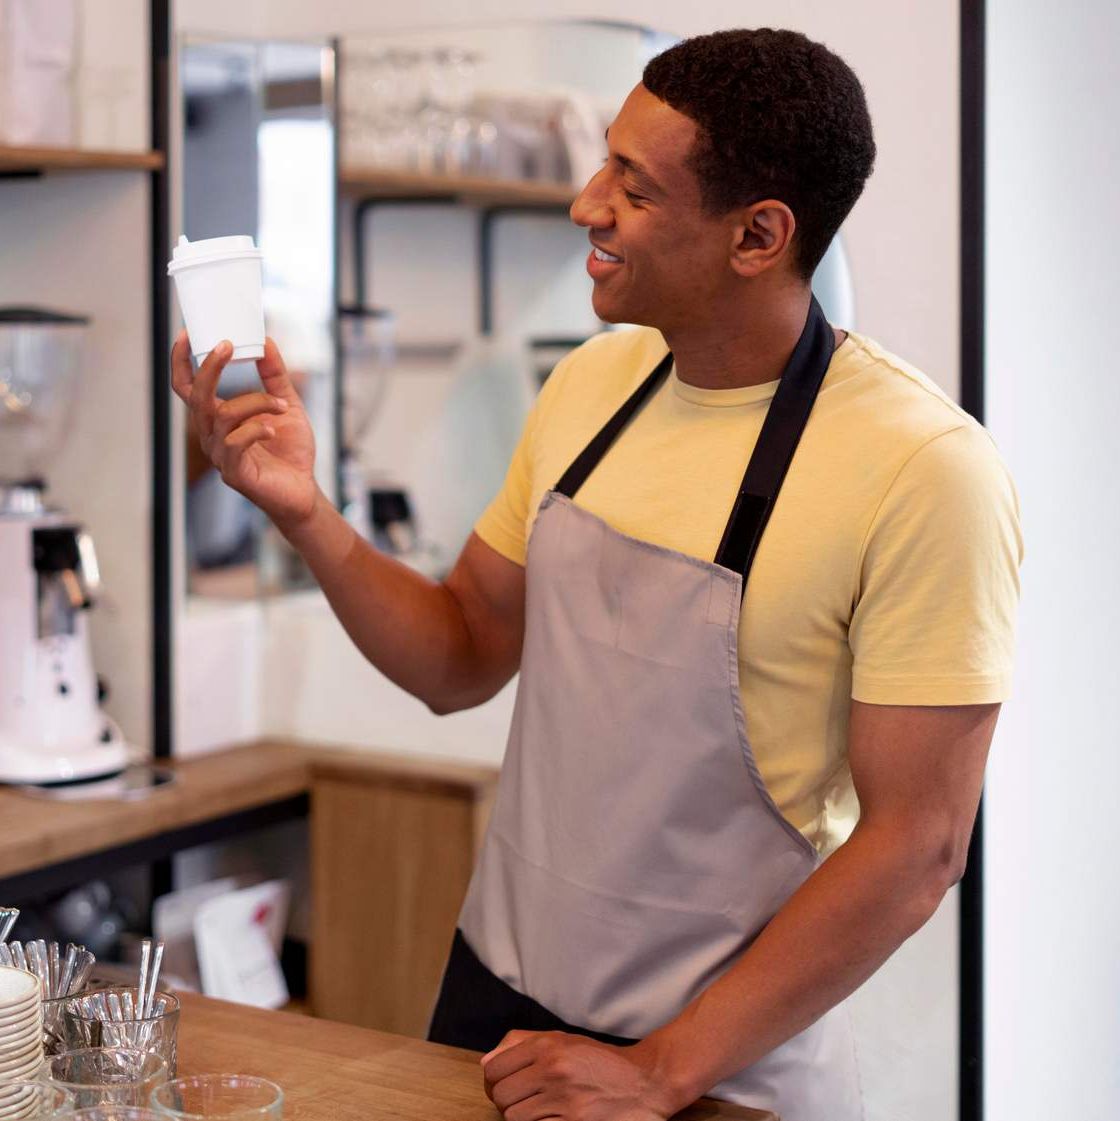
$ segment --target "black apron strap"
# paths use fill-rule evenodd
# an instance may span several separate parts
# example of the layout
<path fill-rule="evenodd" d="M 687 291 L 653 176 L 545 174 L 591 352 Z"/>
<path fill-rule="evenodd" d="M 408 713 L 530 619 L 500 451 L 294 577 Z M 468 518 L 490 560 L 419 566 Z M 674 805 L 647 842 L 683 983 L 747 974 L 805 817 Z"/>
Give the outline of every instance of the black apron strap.
<path fill-rule="evenodd" d="M 742 574 L 744 591 L 758 546 L 829 366 L 835 346 L 835 336 L 817 300 L 813 296 L 805 327 L 785 369 L 767 413 L 756 445 L 748 465 L 715 559 L 716 564 Z"/>
<path fill-rule="evenodd" d="M 742 574 L 744 592 L 755 553 L 830 363 L 835 343 L 834 333 L 814 295 L 811 300 L 805 327 L 783 372 L 734 503 L 721 543 L 714 559 L 716 564 Z M 670 371 L 674 357 L 671 352 L 666 355 L 572 463 L 553 489 L 571 500 L 629 422 Z"/>
<path fill-rule="evenodd" d="M 570 466 L 553 489 L 571 500 L 581 487 L 626 425 L 670 371 L 674 356 L 669 352 L 591 441 Z"/>
<path fill-rule="evenodd" d="M 622 1046 L 633 1044 L 636 1040 L 613 1036 L 568 1024 L 537 1002 L 515 990 L 491 972 L 476 955 L 460 931 L 456 930 L 450 956 L 428 1034 L 429 1041 L 484 1052 L 492 1050 L 510 1030 L 559 1031 L 587 1036 L 601 1042 Z"/>

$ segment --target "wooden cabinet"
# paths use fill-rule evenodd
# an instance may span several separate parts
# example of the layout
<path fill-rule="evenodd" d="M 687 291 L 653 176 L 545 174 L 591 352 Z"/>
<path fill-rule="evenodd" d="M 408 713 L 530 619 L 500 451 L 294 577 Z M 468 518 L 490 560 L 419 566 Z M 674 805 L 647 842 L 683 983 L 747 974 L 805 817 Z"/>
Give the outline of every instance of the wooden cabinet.
<path fill-rule="evenodd" d="M 415 1037 L 424 1037 L 498 778 L 494 770 L 380 756 L 378 766 L 366 758 L 358 769 L 344 762 L 318 762 L 312 767 L 310 843 L 312 867 L 312 934 L 309 985 L 312 1010 L 317 1016 Z"/>

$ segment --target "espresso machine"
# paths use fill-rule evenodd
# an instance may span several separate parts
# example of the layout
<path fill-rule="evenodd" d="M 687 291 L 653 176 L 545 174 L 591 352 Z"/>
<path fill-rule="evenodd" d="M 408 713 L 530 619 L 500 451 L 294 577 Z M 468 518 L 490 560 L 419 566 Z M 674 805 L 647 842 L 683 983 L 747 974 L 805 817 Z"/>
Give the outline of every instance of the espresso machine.
<path fill-rule="evenodd" d="M 101 583 L 92 540 L 75 519 L 47 504 L 45 474 L 69 424 L 85 318 L 33 308 L 0 308 L 0 782 L 48 786 L 84 782 L 119 773 L 127 766 L 129 751 L 119 729 L 100 708 L 101 692 L 92 662 L 87 621 Z"/>

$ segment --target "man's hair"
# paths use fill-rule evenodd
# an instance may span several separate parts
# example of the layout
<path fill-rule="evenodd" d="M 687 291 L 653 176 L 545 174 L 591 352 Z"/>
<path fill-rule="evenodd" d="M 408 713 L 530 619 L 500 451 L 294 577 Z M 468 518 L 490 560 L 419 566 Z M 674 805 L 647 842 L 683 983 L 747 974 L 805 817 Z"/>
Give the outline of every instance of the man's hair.
<path fill-rule="evenodd" d="M 785 203 L 797 219 L 793 250 L 795 266 L 803 279 L 810 279 L 835 234 L 860 195 L 873 166 L 876 151 L 863 87 L 847 64 L 823 45 L 797 32 L 770 29 L 722 31 L 685 40 L 652 59 L 645 68 L 642 81 L 648 91 L 697 123 L 698 134 L 689 162 L 698 178 L 704 210 L 715 216 L 771 197 Z"/>

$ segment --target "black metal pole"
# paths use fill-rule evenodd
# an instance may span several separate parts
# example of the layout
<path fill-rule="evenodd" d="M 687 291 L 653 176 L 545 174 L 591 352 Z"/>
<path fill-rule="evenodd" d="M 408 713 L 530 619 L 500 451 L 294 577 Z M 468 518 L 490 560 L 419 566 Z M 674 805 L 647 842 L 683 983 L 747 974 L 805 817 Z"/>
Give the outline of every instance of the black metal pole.
<path fill-rule="evenodd" d="M 150 173 L 150 267 L 152 486 L 151 555 L 152 603 L 151 671 L 152 675 L 151 729 L 153 755 L 157 758 L 170 758 L 173 748 L 173 537 L 172 402 L 168 366 L 170 346 L 169 297 L 166 259 L 170 244 L 170 73 L 171 25 L 170 0 L 150 0 L 151 67 L 150 78 L 151 149 L 164 155 L 163 166 Z M 150 900 L 173 889 L 173 868 L 170 858 L 155 860 L 150 867 Z"/>
<path fill-rule="evenodd" d="M 150 173 L 150 303 L 151 340 L 152 510 L 151 543 L 152 575 L 152 739 L 154 756 L 164 759 L 172 754 L 173 609 L 171 397 L 168 364 L 170 345 L 169 304 L 166 259 L 170 243 L 169 152 L 170 128 L 170 0 L 152 0 L 150 7 L 151 50 L 150 97 L 152 151 L 164 153 L 164 165 Z"/>
<path fill-rule="evenodd" d="M 985 60 L 986 16 L 984 0 L 960 0 L 960 112 L 961 178 L 960 187 L 961 405 L 982 424 L 984 418 L 985 216 Z M 984 1121 L 983 1049 L 984 1045 L 984 1009 L 983 804 L 981 800 L 969 849 L 967 870 L 960 886 L 959 958 L 960 962 L 959 1042 L 959 1121 Z"/>

